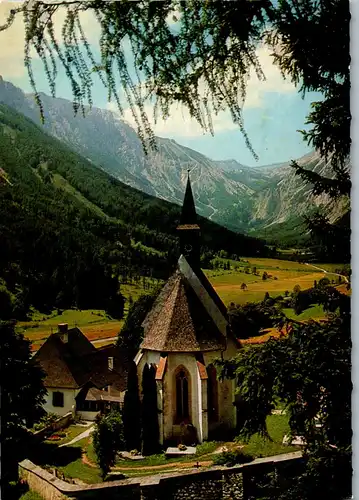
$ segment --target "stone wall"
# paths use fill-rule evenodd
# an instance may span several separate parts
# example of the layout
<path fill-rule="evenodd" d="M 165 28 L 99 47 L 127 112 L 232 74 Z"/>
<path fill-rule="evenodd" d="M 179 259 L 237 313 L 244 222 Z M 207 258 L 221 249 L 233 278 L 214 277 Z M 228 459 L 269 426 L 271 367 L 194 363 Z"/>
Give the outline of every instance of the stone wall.
<path fill-rule="evenodd" d="M 62 500 L 70 498 L 75 500 L 101 500 L 105 498 L 110 500 L 119 498 L 126 500 L 247 500 L 249 494 L 246 490 L 244 478 L 249 475 L 259 476 L 264 473 L 289 464 L 294 465 L 300 462 L 302 457 L 302 451 L 267 458 L 257 459 L 250 463 L 229 468 L 225 467 L 213 467 L 205 470 L 195 469 L 188 471 L 154 475 L 146 477 L 122 480 L 83 486 L 68 483 L 57 478 L 29 461 L 25 460 L 19 464 L 20 477 L 28 483 L 29 488 L 39 493 L 46 500 Z"/>

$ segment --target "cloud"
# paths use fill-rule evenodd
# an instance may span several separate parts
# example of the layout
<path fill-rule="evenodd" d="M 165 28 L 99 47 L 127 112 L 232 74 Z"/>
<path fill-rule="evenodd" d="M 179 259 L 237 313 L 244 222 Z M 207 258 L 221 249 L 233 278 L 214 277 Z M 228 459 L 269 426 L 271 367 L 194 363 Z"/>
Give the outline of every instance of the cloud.
<path fill-rule="evenodd" d="M 250 75 L 247 87 L 247 94 L 244 109 L 265 108 L 268 98 L 272 98 L 274 93 L 281 95 L 297 91 L 293 84 L 283 79 L 279 70 L 273 63 L 270 50 L 263 45 L 256 52 L 267 81 L 259 81 L 254 71 Z M 24 64 L 24 27 L 22 17 L 18 14 L 13 24 L 8 30 L 0 32 L 0 72 L 5 79 L 17 81 L 28 74 Z M 164 120 L 159 116 L 157 122 L 154 122 L 152 105 L 148 103 L 146 110 L 155 134 L 162 136 L 194 137 L 203 135 L 203 130 L 197 122 L 191 118 L 187 110 L 179 105 L 172 105 L 170 109 L 170 119 Z M 89 42 L 97 46 L 99 40 L 100 28 L 92 12 L 86 11 L 81 14 L 81 22 Z M 215 132 L 223 132 L 239 128 L 233 123 L 229 110 L 220 113 L 212 118 Z M 61 29 L 66 13 L 65 9 L 59 9 L 54 18 L 55 31 L 58 41 L 62 40 Z M 0 25 L 4 23 L 14 3 L 8 1 L 0 3 Z M 130 109 L 125 109 L 124 119 L 132 125 L 136 125 Z M 179 13 L 174 11 L 169 14 L 167 21 L 170 25 L 177 24 L 173 19 L 174 15 L 179 17 Z M 117 112 L 116 106 L 111 102 L 107 108 Z M 32 57 L 37 58 L 35 51 Z"/>
<path fill-rule="evenodd" d="M 1 49 L 0 54 L 0 63 L 1 73 L 4 78 L 17 78 L 21 77 L 25 74 L 26 70 L 24 66 L 24 27 L 22 17 L 17 16 L 12 26 L 7 30 L 0 32 L 0 45 Z M 7 18 L 10 13 L 11 8 L 15 8 L 13 2 L 2 2 L 0 5 L 0 25 L 5 24 Z"/>
<path fill-rule="evenodd" d="M 204 135 L 203 130 L 197 122 L 197 121 L 191 118 L 187 109 L 175 104 L 170 109 L 170 118 L 164 121 L 159 115 L 155 124 L 153 114 L 153 106 L 149 104 L 145 106 L 145 110 L 152 128 L 157 136 L 168 137 L 178 136 L 185 137 L 194 137 Z M 239 128 L 233 122 L 231 118 L 230 113 L 225 111 L 216 116 L 212 116 L 213 125 L 216 132 L 224 131 Z M 135 121 L 130 108 L 126 108 L 121 118 L 136 129 Z M 107 108 L 115 113 L 118 113 L 117 103 L 111 102 L 107 104 Z"/>
<path fill-rule="evenodd" d="M 263 81 L 259 81 L 254 71 L 251 71 L 250 77 L 248 82 L 246 99 L 244 107 L 245 109 L 252 108 L 258 108 L 263 107 L 267 93 L 273 93 L 284 94 L 297 92 L 296 87 L 288 80 L 284 80 L 278 67 L 273 63 L 273 59 L 271 55 L 271 50 L 265 46 L 261 46 L 257 51 L 257 55 L 264 74 L 267 80 Z"/>
<path fill-rule="evenodd" d="M 270 48 L 263 46 L 257 50 L 257 55 L 264 74 L 267 80 L 261 82 L 253 70 L 251 73 L 248 81 L 246 99 L 243 107 L 245 110 L 257 108 L 265 108 L 266 104 L 268 98 L 272 98 L 271 94 L 275 93 L 279 96 L 284 94 L 293 93 L 297 91 L 294 85 L 289 80 L 284 80 L 277 66 L 273 64 Z M 187 109 L 178 104 L 173 104 L 170 108 L 170 117 L 164 121 L 159 115 L 155 124 L 153 114 L 153 106 L 149 103 L 145 108 L 145 110 L 151 125 L 156 135 L 167 137 L 198 137 L 204 134 L 203 130 L 196 120 L 192 119 Z M 218 133 L 238 129 L 238 125 L 234 124 L 228 109 L 212 117 L 214 131 Z M 136 125 L 131 110 L 127 107 L 122 118 L 135 128 Z M 115 112 L 118 112 L 116 103 L 108 103 L 107 108 Z"/>
<path fill-rule="evenodd" d="M 4 31 L 0 31 L 0 67 L 1 75 L 6 79 L 18 79 L 26 75 L 27 71 L 24 65 L 24 54 L 25 32 L 22 14 L 17 14 L 11 27 Z M 99 26 L 93 13 L 89 11 L 85 11 L 80 14 L 81 23 L 90 43 L 99 41 Z M 61 41 L 61 30 L 66 13 L 65 9 L 60 8 L 56 13 L 53 19 L 54 20 L 55 34 L 57 40 Z M 8 1 L 0 2 L 0 25 L 4 24 L 12 8 L 14 8 L 14 2 Z M 36 51 L 34 49 L 31 54 L 34 59 L 38 58 Z"/>

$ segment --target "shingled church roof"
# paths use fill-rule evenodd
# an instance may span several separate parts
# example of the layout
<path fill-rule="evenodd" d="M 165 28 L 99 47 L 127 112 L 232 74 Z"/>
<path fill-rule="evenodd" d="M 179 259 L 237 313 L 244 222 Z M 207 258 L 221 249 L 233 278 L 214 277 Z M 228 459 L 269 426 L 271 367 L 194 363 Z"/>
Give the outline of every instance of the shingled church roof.
<path fill-rule="evenodd" d="M 165 285 L 142 325 L 144 329 L 144 340 L 140 348 L 165 352 L 190 352 L 222 350 L 226 349 L 226 338 L 228 325 L 226 308 L 207 279 L 201 271 L 193 271 L 185 258 L 182 255 L 179 259 L 177 269 Z"/>

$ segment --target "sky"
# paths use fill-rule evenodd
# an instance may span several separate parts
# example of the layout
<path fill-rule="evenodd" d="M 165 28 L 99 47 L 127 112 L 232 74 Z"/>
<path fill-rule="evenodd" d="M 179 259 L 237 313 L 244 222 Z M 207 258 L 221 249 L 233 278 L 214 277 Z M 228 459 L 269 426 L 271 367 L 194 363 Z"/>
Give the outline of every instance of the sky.
<path fill-rule="evenodd" d="M 243 109 L 244 125 L 253 147 L 260 159 L 256 160 L 246 146 L 242 135 L 237 125 L 232 122 L 229 111 L 225 111 L 213 118 L 215 135 L 204 134 L 198 123 L 191 119 L 186 111 L 176 105 L 172 106 L 169 119 L 165 121 L 160 118 L 155 124 L 152 117 L 150 121 L 156 135 L 173 139 L 178 143 L 196 150 L 215 160 L 234 159 L 245 165 L 255 166 L 279 163 L 298 158 L 309 152 L 311 148 L 304 142 L 298 130 L 305 128 L 306 115 L 310 112 L 310 103 L 320 99 L 320 93 L 308 92 L 303 99 L 296 87 L 289 81 L 283 79 L 278 68 L 274 65 L 268 48 L 263 46 L 258 49 L 257 54 L 266 78 L 264 82 L 259 81 L 255 74 L 251 74 L 248 84 L 246 101 Z M 24 46 L 24 28 L 20 16 L 11 28 L 0 33 L 0 74 L 6 80 L 21 88 L 26 92 L 31 92 L 27 71 L 23 64 Z M 96 78 L 93 88 L 93 105 L 117 112 L 115 103 L 107 103 L 107 91 Z M 82 20 L 84 30 L 95 50 L 98 45 L 99 31 L 90 14 L 84 14 Z M 72 100 L 72 94 L 66 74 L 58 72 L 56 96 Z M 35 58 L 33 66 L 38 90 L 49 94 L 48 84 L 40 61 Z M 0 0 L 0 24 L 2 24 L 14 2 Z M 128 107 L 123 118 L 133 126 L 134 120 Z M 59 32 L 63 18 L 59 13 L 58 22 Z M 149 103 L 148 108 L 150 118 L 152 109 Z"/>

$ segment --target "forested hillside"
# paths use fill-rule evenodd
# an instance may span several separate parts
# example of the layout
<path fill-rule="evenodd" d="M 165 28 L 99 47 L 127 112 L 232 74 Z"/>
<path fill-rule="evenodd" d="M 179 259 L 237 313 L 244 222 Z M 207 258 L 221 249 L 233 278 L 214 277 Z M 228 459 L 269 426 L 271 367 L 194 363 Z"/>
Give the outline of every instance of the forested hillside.
<path fill-rule="evenodd" d="M 178 249 L 176 231 L 180 210 L 179 206 L 152 197 L 123 184 L 102 171 L 55 139 L 49 136 L 27 118 L 5 105 L 0 106 L 0 305 L 9 317 L 25 317 L 30 304 L 43 311 L 53 307 L 106 308 L 114 317 L 122 314 L 122 298 L 118 291 L 118 283 L 130 275 L 149 275 L 166 278 L 174 264 Z M 205 219 L 201 219 L 203 251 L 207 256 L 224 249 L 228 254 L 255 255 L 266 255 L 267 249 L 263 242 L 230 231 Z"/>
<path fill-rule="evenodd" d="M 182 145 L 172 139 L 156 137 L 158 151 L 150 151 L 145 155 L 139 138 L 134 129 L 112 112 L 106 109 L 86 107 L 85 119 L 81 113 L 74 116 L 72 101 L 41 94 L 45 121 L 40 128 L 118 180 L 145 193 L 181 205 L 188 169 L 191 169 L 191 181 L 198 213 L 231 230 L 266 239 L 276 245 L 283 247 L 311 246 L 310 234 L 303 219 L 316 211 L 327 214 L 332 223 L 339 220 L 349 209 L 349 200 L 333 200 L 325 195 L 314 195 L 311 185 L 295 174 L 295 169 L 287 163 L 257 167 L 247 167 L 234 160 L 215 161 L 196 151 Z M 40 125 L 40 111 L 33 96 L 0 78 L 0 100 Z M 316 173 L 330 178 L 333 174 L 330 160 L 326 162 L 316 150 L 297 160 L 298 164 Z"/>

